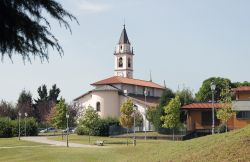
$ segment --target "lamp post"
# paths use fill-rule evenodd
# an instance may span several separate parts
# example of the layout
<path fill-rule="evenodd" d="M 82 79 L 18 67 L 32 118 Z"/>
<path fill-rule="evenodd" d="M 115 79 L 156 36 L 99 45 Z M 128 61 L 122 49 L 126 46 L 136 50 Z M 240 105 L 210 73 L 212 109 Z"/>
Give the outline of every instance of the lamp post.
<path fill-rule="evenodd" d="M 215 115 L 214 100 L 214 95 L 216 87 L 216 86 L 214 82 L 211 82 L 210 86 L 212 93 L 212 134 L 214 134 L 215 124 Z"/>
<path fill-rule="evenodd" d="M 145 105 L 145 116 L 144 123 L 144 127 L 145 139 L 144 137 L 145 141 L 147 139 L 146 132 L 146 111 L 147 109 L 146 98 L 148 94 L 147 92 L 147 88 L 146 87 L 144 91 L 144 95 L 145 99 L 144 97 Z"/>
<path fill-rule="evenodd" d="M 69 147 L 68 139 L 69 129 L 68 123 L 69 115 L 70 114 L 66 114 L 67 124 L 67 147 Z"/>
<path fill-rule="evenodd" d="M 134 134 L 133 141 L 133 145 L 136 146 L 136 142 L 135 131 L 135 119 L 136 111 L 138 107 L 137 105 L 133 105 L 134 121 Z"/>
<path fill-rule="evenodd" d="M 20 129 L 20 123 L 21 113 L 20 112 L 18 113 L 19 119 L 19 141 L 20 139 L 21 134 Z"/>
<path fill-rule="evenodd" d="M 26 132 L 26 119 L 28 115 L 25 111 L 24 116 L 25 114 L 25 137 L 27 135 Z"/>

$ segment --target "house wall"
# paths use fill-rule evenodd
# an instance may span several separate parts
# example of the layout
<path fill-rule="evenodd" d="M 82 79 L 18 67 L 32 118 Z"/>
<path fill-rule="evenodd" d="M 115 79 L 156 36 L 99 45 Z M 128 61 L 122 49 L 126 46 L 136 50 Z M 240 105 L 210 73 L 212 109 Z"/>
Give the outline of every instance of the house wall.
<path fill-rule="evenodd" d="M 201 112 L 203 111 L 199 110 L 190 110 L 188 111 L 187 122 L 187 128 L 188 130 L 205 129 L 211 129 L 212 124 L 211 122 L 211 125 L 202 125 L 202 121 Z M 236 117 L 236 113 L 234 113 L 232 117 L 228 120 L 227 125 L 229 129 L 237 129 L 242 128 L 250 124 L 250 120 L 242 119 L 237 119 Z"/>
<path fill-rule="evenodd" d="M 232 119 L 229 120 L 229 122 L 230 126 L 228 126 L 232 129 L 235 129 L 242 128 L 248 125 L 249 123 L 250 125 L 250 119 L 237 119 L 236 114 L 237 113 L 236 111 L 233 115 Z M 235 103 L 236 102 L 238 101 L 236 100 L 241 100 L 237 102 L 246 102 L 247 104 L 245 104 L 243 105 L 247 107 L 244 108 L 244 111 L 250 111 L 250 107 L 248 107 L 248 105 L 247 101 L 248 103 L 250 100 L 250 92 L 240 92 L 236 93 L 236 99 Z M 239 104 L 239 106 L 242 106 L 242 104 Z"/>
<path fill-rule="evenodd" d="M 212 122 L 211 125 L 202 125 L 202 114 L 201 116 L 202 111 L 205 111 L 203 110 L 190 110 L 188 111 L 187 120 L 187 129 L 190 131 L 198 129 L 211 129 L 212 127 Z M 216 127 L 218 124 L 217 122 Z M 212 116 L 212 113 L 211 114 Z"/>
<path fill-rule="evenodd" d="M 236 94 L 237 98 L 237 100 L 250 100 L 250 92 L 243 92 Z"/>
<path fill-rule="evenodd" d="M 228 122 L 228 124 L 227 122 L 229 128 L 232 129 L 237 129 L 242 128 L 248 125 L 249 123 L 250 125 L 250 119 L 237 119 L 236 114 L 236 112 L 235 112 L 232 117 Z"/>

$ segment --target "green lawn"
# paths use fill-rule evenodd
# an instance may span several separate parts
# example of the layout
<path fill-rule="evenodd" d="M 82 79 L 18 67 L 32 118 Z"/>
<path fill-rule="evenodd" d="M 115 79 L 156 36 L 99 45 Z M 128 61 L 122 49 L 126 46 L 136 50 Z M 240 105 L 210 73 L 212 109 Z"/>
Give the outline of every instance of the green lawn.
<path fill-rule="evenodd" d="M 193 161 L 218 162 L 241 162 L 250 161 L 250 127 L 228 133 L 216 135 L 212 135 L 187 141 L 176 141 L 150 140 L 145 141 L 139 139 L 136 148 L 131 143 L 128 147 L 126 144 L 118 144 L 126 142 L 126 139 L 121 139 L 102 137 L 91 137 L 91 143 L 97 140 L 106 140 L 107 144 L 107 147 L 91 148 L 71 148 L 46 146 L 30 147 L 25 147 L 1 148 L 4 146 L 21 146 L 19 145 L 28 146 L 33 145 L 37 146 L 42 144 L 35 144 L 30 142 L 18 141 L 17 138 L 5 139 L 0 139 L 0 157 L 0 161 L 49 161 L 90 162 L 94 161 L 105 162 L 155 162 L 182 161 L 189 162 Z M 70 135 L 70 141 L 81 143 L 88 143 L 88 137 L 84 136 Z M 49 137 L 59 140 L 62 139 L 59 137 Z"/>

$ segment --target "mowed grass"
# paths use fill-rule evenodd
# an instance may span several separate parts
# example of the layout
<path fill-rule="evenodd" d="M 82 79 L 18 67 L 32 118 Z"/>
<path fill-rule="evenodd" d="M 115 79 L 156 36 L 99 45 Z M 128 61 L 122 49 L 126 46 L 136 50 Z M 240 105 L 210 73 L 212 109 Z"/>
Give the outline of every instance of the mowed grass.
<path fill-rule="evenodd" d="M 91 162 L 146 162 L 177 162 L 181 161 L 186 162 L 196 161 L 201 162 L 245 162 L 250 161 L 250 125 L 249 127 L 227 133 L 207 136 L 186 141 L 146 140 L 137 140 L 137 146 L 134 148 L 132 144 L 128 145 L 119 143 L 126 143 L 126 139 L 101 137 L 91 137 L 91 143 L 93 143 L 97 140 L 106 140 L 107 144 L 103 147 L 93 148 L 71 148 L 47 146 L 35 147 L 25 147 L 21 148 L 17 147 L 9 148 L 1 148 L 3 146 L 7 145 L 14 146 L 18 146 L 22 145 L 26 146 L 31 145 L 42 145 L 23 141 L 18 141 L 17 138 L 5 139 L 0 139 L 0 156 L 0 161 L 23 161 L 27 162 L 32 161 L 48 161 Z M 69 138 L 71 142 L 88 144 L 88 136 L 84 136 L 70 135 Z M 60 137 L 49 137 L 57 140 L 61 140 Z"/>

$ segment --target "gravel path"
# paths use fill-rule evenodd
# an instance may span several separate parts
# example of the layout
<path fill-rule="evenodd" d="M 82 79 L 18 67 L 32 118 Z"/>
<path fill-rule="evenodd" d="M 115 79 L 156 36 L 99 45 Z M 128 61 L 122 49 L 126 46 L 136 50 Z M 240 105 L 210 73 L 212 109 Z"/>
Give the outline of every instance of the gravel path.
<path fill-rule="evenodd" d="M 55 146 L 62 146 L 66 147 L 66 142 L 51 140 L 46 137 L 43 137 L 36 136 L 32 137 L 22 137 L 21 140 L 23 140 L 35 142 L 41 143 L 48 144 Z M 79 144 L 77 143 L 71 143 L 70 141 L 69 146 L 69 147 L 73 147 L 88 148 L 102 148 L 94 145 Z"/>

